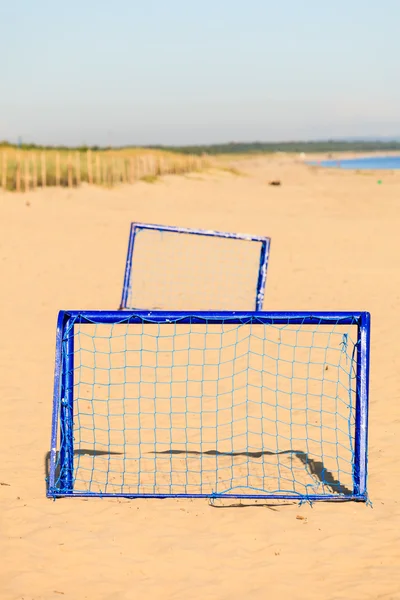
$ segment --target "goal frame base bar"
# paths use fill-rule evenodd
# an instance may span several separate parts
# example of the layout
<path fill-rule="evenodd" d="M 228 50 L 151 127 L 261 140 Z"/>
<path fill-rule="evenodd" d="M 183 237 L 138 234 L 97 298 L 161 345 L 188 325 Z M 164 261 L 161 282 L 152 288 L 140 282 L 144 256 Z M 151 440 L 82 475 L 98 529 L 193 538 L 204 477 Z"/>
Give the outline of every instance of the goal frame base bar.
<path fill-rule="evenodd" d="M 133 310 L 128 306 L 129 292 L 131 285 L 133 253 L 136 235 L 141 230 L 150 230 L 164 232 L 168 232 L 229 239 L 257 242 L 261 242 L 261 249 L 259 263 L 258 276 L 256 289 L 255 310 L 261 312 L 264 299 L 268 264 L 271 242 L 271 238 L 240 233 L 221 232 L 216 230 L 205 230 L 154 224 L 136 222 L 131 223 L 126 262 L 122 294 L 119 310 Z"/>
<path fill-rule="evenodd" d="M 254 500 L 274 500 L 278 502 L 282 500 L 289 500 L 299 502 L 313 502 L 317 501 L 342 502 L 356 501 L 359 502 L 367 502 L 368 498 L 367 494 L 361 495 L 349 495 L 345 496 L 333 495 L 310 495 L 308 496 L 301 494 L 296 495 L 292 494 L 262 494 L 257 495 L 251 494 L 232 494 L 228 493 L 224 494 L 148 494 L 116 493 L 64 492 L 52 491 L 49 490 L 46 497 L 55 499 L 58 498 L 115 498 L 138 499 L 204 499 L 227 500 L 231 499 Z"/>
<path fill-rule="evenodd" d="M 305 502 L 324 501 L 344 502 L 349 501 L 368 502 L 367 485 L 367 463 L 370 343 L 370 313 L 357 311 L 353 312 L 244 312 L 130 311 L 73 311 L 59 311 L 57 325 L 52 426 L 47 498 L 75 497 L 92 498 L 96 497 L 123 498 L 156 498 L 161 499 L 176 498 L 240 499 L 263 500 L 289 500 Z M 226 324 L 329 324 L 329 323 L 357 325 L 357 349 L 354 453 L 353 476 L 354 486 L 352 494 L 347 495 L 331 494 L 301 494 L 288 491 L 251 493 L 237 493 L 232 490 L 221 493 L 196 494 L 108 492 L 74 492 L 73 487 L 73 399 L 72 394 L 63 399 L 62 389 L 73 389 L 73 334 L 74 324 L 90 324 L 132 324 L 136 323 L 161 324 L 198 324 L 203 323 Z M 62 486 L 56 484 L 56 475 L 58 464 L 58 454 L 64 473 Z M 63 420 L 62 442 L 58 449 L 58 442 L 61 437 L 61 420 Z"/>

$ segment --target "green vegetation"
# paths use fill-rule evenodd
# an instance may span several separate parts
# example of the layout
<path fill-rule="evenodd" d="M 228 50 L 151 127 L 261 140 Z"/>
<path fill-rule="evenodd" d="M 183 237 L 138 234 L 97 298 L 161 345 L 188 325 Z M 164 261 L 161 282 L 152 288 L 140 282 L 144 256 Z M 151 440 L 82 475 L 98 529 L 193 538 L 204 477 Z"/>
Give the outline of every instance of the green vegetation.
<path fill-rule="evenodd" d="M 153 183 L 157 182 L 158 178 L 158 176 L 153 174 L 148 174 L 141 177 L 141 181 L 152 184 Z"/>
<path fill-rule="evenodd" d="M 177 147 L 167 146 L 153 146 L 154 149 L 161 149 L 172 152 L 178 152 L 184 154 L 198 155 L 205 154 L 213 155 L 224 154 L 253 154 L 282 152 L 291 153 L 323 153 L 346 152 L 364 152 L 387 151 L 400 151 L 400 140 L 388 141 L 331 141 L 316 141 L 270 142 L 232 143 L 203 146 L 181 146 Z"/>
<path fill-rule="evenodd" d="M 7 149 L 31 150 L 38 151 L 55 151 L 64 152 L 71 151 L 86 152 L 89 150 L 95 152 L 112 150 L 112 148 L 108 147 L 91 146 L 91 147 L 84 145 L 73 147 L 66 146 L 60 145 L 59 146 L 43 145 L 32 143 L 22 143 L 19 145 L 11 143 L 5 140 L 0 141 L 0 148 Z"/>
<path fill-rule="evenodd" d="M 236 176 L 243 176 L 245 175 L 244 172 L 240 171 L 238 168 L 229 166 L 225 167 L 221 167 L 221 166 L 217 168 L 221 171 L 223 171 L 229 173 Z"/>

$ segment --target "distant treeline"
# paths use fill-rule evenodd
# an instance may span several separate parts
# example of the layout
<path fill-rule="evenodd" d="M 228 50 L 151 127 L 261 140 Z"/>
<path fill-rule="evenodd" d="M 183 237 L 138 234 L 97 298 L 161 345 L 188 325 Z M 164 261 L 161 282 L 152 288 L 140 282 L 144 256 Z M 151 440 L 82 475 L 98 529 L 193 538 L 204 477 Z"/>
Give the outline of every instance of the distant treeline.
<path fill-rule="evenodd" d="M 111 147 L 89 146 L 83 145 L 78 147 L 56 146 L 44 146 L 31 143 L 23 143 L 17 146 L 6 141 L 0 142 L 0 147 L 7 148 L 19 148 L 23 150 L 46 150 L 86 152 L 90 150 L 94 152 L 135 149 L 140 150 L 158 150 L 193 155 L 244 154 L 252 154 L 281 152 L 294 153 L 318 153 L 351 152 L 400 151 L 400 140 L 372 140 L 346 141 L 329 140 L 325 141 L 303 141 L 281 142 L 234 142 L 222 144 L 183 146 L 166 146 L 162 145 L 140 146 L 125 146 Z"/>
<path fill-rule="evenodd" d="M 157 149 L 194 155 L 205 154 L 213 155 L 224 154 L 250 154 L 283 152 L 292 153 L 322 153 L 345 152 L 360 152 L 393 151 L 400 150 L 400 141 L 328 141 L 288 142 L 262 142 L 217 144 L 205 146 L 152 146 Z"/>
<path fill-rule="evenodd" d="M 8 148 L 24 150 L 51 151 L 67 152 L 70 151 L 86 152 L 90 150 L 94 152 L 115 150 L 120 148 L 103 147 L 97 146 L 89 146 L 85 145 L 77 146 L 53 145 L 42 145 L 33 143 L 29 143 L 13 144 L 5 140 L 0 141 L 0 148 Z"/>

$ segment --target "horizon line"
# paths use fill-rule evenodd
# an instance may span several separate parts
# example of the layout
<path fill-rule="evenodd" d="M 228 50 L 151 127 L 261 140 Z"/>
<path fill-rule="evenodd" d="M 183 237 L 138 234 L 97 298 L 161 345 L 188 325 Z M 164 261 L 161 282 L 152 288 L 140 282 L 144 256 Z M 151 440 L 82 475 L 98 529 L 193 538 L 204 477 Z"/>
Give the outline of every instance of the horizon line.
<path fill-rule="evenodd" d="M 364 144 L 371 145 L 400 144 L 400 135 L 391 137 L 379 136 L 351 137 L 340 137 L 281 140 L 270 140 L 266 141 L 256 140 L 229 141 L 204 143 L 176 144 L 167 144 L 163 143 L 151 144 L 128 144 L 114 145 L 108 144 L 104 145 L 83 143 L 75 145 L 57 144 L 42 144 L 31 141 L 27 142 L 23 142 L 21 138 L 17 143 L 6 140 L 0 140 L 0 147 L 30 148 L 67 149 L 96 149 L 98 150 L 140 148 L 145 149 L 179 149 L 202 148 L 210 148 L 236 146 L 262 146 L 266 147 L 296 145 L 332 144 Z"/>

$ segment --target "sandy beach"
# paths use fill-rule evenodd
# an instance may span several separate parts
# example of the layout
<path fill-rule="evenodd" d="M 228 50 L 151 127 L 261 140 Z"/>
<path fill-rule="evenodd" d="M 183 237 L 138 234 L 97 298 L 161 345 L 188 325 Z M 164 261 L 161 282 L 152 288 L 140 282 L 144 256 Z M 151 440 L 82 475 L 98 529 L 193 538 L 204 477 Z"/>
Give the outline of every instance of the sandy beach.
<path fill-rule="evenodd" d="M 400 172 L 360 173 L 311 168 L 284 154 L 273 159 L 260 157 L 224 161 L 225 168 L 193 175 L 166 177 L 152 184 L 139 183 L 110 190 L 85 185 L 76 190 L 49 188 L 28 194 L 0 193 L 1 336 L 0 353 L 0 446 L 3 459 L 0 475 L 0 600 L 98 599 L 103 600 L 163 599 L 262 600 L 272 595 L 284 600 L 400 600 L 400 481 L 398 464 L 400 425 L 400 357 L 398 346 L 400 319 Z M 46 499 L 46 463 L 50 442 L 56 318 L 60 309 L 117 309 L 120 301 L 130 223 L 134 221 L 246 233 L 272 237 L 271 258 L 268 271 L 264 310 L 369 310 L 372 318 L 369 461 L 369 494 L 373 507 L 354 503 L 305 504 L 219 501 L 213 506 L 204 500 Z M 281 180 L 281 187 L 268 186 L 270 180 Z M 243 174 L 235 175 L 229 169 L 236 168 Z"/>

